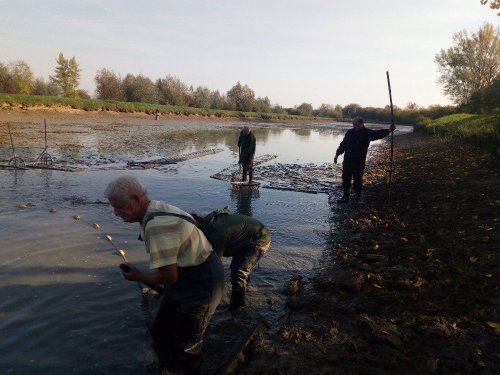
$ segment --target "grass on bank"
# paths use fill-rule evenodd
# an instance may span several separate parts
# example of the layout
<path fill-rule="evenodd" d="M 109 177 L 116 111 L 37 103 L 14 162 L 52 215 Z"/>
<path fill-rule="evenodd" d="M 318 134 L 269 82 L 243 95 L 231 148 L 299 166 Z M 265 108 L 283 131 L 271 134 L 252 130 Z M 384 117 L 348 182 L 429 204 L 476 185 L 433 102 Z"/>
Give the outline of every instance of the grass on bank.
<path fill-rule="evenodd" d="M 50 96 L 7 94 L 0 93 L 0 102 L 12 106 L 20 106 L 24 108 L 41 106 L 44 107 L 63 106 L 88 111 L 112 111 L 128 113 L 140 112 L 149 114 L 153 114 L 158 110 L 161 115 L 170 114 L 190 116 L 194 115 L 212 117 L 258 118 L 268 120 L 281 120 L 285 119 L 296 120 L 310 120 L 316 118 L 295 115 L 271 113 L 251 112 L 234 111 L 215 109 L 189 107 L 131 102 L 122 102 L 110 100 L 90 99 L 73 98 Z"/>
<path fill-rule="evenodd" d="M 418 126 L 416 129 L 444 137 L 457 139 L 477 146 L 485 149 L 500 158 L 500 115 L 478 115 L 461 113 L 442 117 L 424 124 Z"/>

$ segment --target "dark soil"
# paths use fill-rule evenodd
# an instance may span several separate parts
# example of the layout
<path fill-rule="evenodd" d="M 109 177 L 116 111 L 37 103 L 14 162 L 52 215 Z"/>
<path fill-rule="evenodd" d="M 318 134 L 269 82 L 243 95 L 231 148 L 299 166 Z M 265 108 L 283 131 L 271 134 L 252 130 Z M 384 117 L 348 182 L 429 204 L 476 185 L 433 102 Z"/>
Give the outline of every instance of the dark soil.
<path fill-rule="evenodd" d="M 436 139 L 416 134 L 396 138 L 390 199 L 387 177 L 390 157 L 388 149 L 376 152 L 366 173 L 364 195 L 361 201 L 340 205 L 331 201 L 332 217 L 331 247 L 326 251 L 316 278 L 305 282 L 288 299 L 288 314 L 275 324 L 273 332 L 253 347 L 252 359 L 238 372 L 244 374 L 494 374 L 500 373 L 499 213 L 500 209 L 500 170 L 498 160 L 480 150 L 455 142 Z"/>

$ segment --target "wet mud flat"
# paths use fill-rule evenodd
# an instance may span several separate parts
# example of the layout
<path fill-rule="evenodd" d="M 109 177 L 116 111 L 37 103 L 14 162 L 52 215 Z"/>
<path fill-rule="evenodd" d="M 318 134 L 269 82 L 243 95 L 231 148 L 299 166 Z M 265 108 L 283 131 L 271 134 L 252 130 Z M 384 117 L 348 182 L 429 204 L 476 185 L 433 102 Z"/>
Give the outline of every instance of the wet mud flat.
<path fill-rule="evenodd" d="M 209 146 L 192 152 L 186 152 L 194 139 L 211 136 L 218 132 L 237 133 L 242 123 L 236 120 L 218 120 L 204 118 L 188 119 L 184 117 L 165 118 L 160 121 L 155 121 L 153 116 L 142 114 L 90 113 L 78 110 L 4 110 L 0 111 L 0 169 L 12 169 L 8 162 L 15 156 L 22 158 L 27 169 L 48 169 L 79 172 L 92 169 L 145 169 L 158 168 L 217 153 L 223 150 Z M 269 189 L 295 191 L 315 194 L 320 193 L 335 194 L 334 185 L 340 181 L 341 166 L 328 163 L 320 165 L 314 164 L 292 164 L 272 163 L 277 155 L 261 155 L 256 157 L 254 164 L 254 179 L 264 182 L 261 187 Z M 221 180 L 236 181 L 242 176 L 238 165 L 233 165 L 210 177 Z M 47 152 L 50 158 L 50 165 L 44 165 L 37 160 L 44 149 L 45 136 L 47 140 Z M 7 123 L 10 128 L 10 135 L 7 129 Z M 44 122 L 47 126 L 45 133 Z"/>
<path fill-rule="evenodd" d="M 387 149 L 377 152 L 367 173 L 363 201 L 340 205 L 331 200 L 332 218 L 331 244 L 325 253 L 315 278 L 304 283 L 287 301 L 288 313 L 281 318 L 276 333 L 263 338 L 252 359 L 239 373 L 246 374 L 302 374 L 306 373 L 329 374 L 496 374 L 500 372 L 500 281 L 499 268 L 500 198 L 499 194 L 500 172 L 498 160 L 481 150 L 452 141 L 436 140 L 420 134 L 409 134 L 395 141 L 394 168 L 390 202 L 388 198 L 387 170 L 389 157 Z"/>
<path fill-rule="evenodd" d="M 127 163 L 131 163 L 130 167 L 153 167 L 161 163 L 165 164 L 179 162 L 218 151 L 212 150 L 185 155 L 183 151 L 196 136 L 195 132 L 208 132 L 228 130 L 235 132 L 234 121 L 205 118 L 196 118 L 190 119 L 174 116 L 155 121 L 153 116 L 145 114 L 123 114 L 111 112 L 89 112 L 78 110 L 53 109 L 11 110 L 1 109 L 0 114 L 0 164 L 6 164 L 15 154 L 25 160 L 26 164 L 31 164 L 44 149 L 46 136 L 48 152 L 53 160 L 54 169 L 82 170 L 93 168 L 127 167 Z M 46 134 L 43 121 L 46 120 L 47 128 Z M 7 124 L 10 128 L 12 134 L 8 133 Z M 154 165 L 147 165 L 150 161 Z"/>
<path fill-rule="evenodd" d="M 70 175 L 77 176 L 84 176 L 86 170 L 96 169 L 139 169 L 158 168 L 171 162 L 175 163 L 215 153 L 217 150 L 207 148 L 191 153 L 182 153 L 185 147 L 211 124 L 200 124 L 195 121 L 190 129 L 189 121 L 173 122 L 165 131 L 165 124 L 161 125 L 142 119 L 101 118 L 97 116 L 83 117 L 58 115 L 47 116 L 49 131 L 49 150 L 54 153 L 55 166 L 84 172 Z M 275 322 L 263 322 L 260 315 L 251 311 L 235 317 L 223 313 L 214 318 L 207 335 L 207 361 L 204 367 L 204 373 L 218 372 L 223 368 L 229 371 L 234 371 L 248 361 L 256 347 L 268 331 L 277 328 Z M 39 142 L 43 142 L 43 116 L 33 118 L 17 113 L 9 116 L 9 122 L 12 126 L 15 144 L 29 161 L 36 156 Z M 73 208 L 88 205 L 95 206 L 97 210 L 101 210 L 101 206 L 107 203 L 100 200 L 87 201 L 84 195 L 74 195 L 62 199 Z M 290 190 L 299 189 L 286 174 L 279 177 L 280 184 Z M 215 125 L 219 132 L 229 131 L 235 133 L 240 124 L 236 122 L 229 124 Z M 9 156 L 9 138 L 3 133 L 1 139 L 2 155 Z M 26 203 L 27 209 L 36 208 L 39 203 L 34 198 Z M 193 133 L 189 136 L 179 136 L 174 133 L 179 130 Z M 274 157 L 263 156 L 262 163 L 272 161 Z M 52 217 L 62 214 L 61 210 L 47 213 Z M 152 143 L 158 149 L 152 153 L 149 147 Z M 123 163 L 128 160 L 138 160 L 137 164 Z M 72 219 L 68 219 L 69 225 L 78 223 Z M 171 138 L 164 135 L 169 132 L 175 134 Z M 137 132 L 142 133 L 141 137 L 134 137 Z M 5 125 L 5 120 L 1 116 L 0 122 Z M 297 175 L 297 171 L 288 175 Z"/>

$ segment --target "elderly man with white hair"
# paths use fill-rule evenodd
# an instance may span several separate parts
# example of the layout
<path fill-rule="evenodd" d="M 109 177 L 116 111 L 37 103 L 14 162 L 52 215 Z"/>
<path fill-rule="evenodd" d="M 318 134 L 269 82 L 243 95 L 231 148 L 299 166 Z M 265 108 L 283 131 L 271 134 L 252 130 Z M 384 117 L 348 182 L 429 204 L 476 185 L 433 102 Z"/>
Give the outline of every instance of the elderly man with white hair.
<path fill-rule="evenodd" d="M 144 241 L 150 259 L 148 271 L 143 271 L 128 262 L 122 271 L 126 280 L 142 282 L 147 285 L 164 284 L 164 295 L 159 309 L 150 329 L 153 340 L 153 345 L 159 357 L 161 364 L 169 369 L 183 373 L 196 373 L 199 369 L 203 336 L 209 321 L 221 299 L 224 286 L 223 265 L 202 231 L 198 229 L 190 215 L 178 208 L 163 202 L 149 199 L 146 189 L 134 176 L 124 176 L 111 181 L 107 187 L 104 194 L 114 209 L 114 213 L 128 223 L 136 222 L 140 223 L 140 236 Z"/>

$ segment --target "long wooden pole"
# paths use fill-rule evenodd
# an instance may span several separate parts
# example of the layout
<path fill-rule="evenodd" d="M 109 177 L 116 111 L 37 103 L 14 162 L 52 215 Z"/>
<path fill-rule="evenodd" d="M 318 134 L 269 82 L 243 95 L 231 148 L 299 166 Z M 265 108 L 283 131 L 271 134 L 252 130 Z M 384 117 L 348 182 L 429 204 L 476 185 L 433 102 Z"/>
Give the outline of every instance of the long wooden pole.
<path fill-rule="evenodd" d="M 47 126 L 46 119 L 44 119 L 44 126 L 45 132 L 44 130 L 45 138 L 45 151 L 47 148 Z"/>
<path fill-rule="evenodd" d="M 10 125 L 11 124 L 7 123 L 9 133 L 11 144 L 12 149 L 13 157 L 16 157 L 14 143 L 13 144 L 13 139 L 10 127 Z"/>
<path fill-rule="evenodd" d="M 394 137 L 394 132 L 392 129 L 391 134 L 391 140 L 390 159 L 389 180 L 389 193 L 388 200 L 390 204 L 391 195 L 392 183 L 393 161 Z M 391 117 L 391 126 L 395 125 L 394 124 L 394 114 L 391 87 L 389 73 L 387 70 L 386 72 L 388 87 L 390 101 Z"/>

